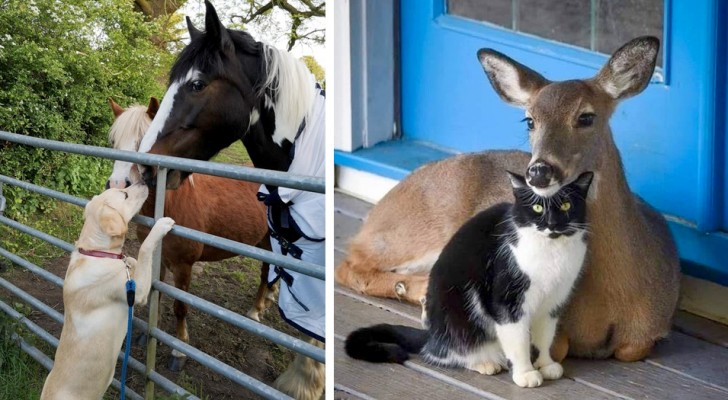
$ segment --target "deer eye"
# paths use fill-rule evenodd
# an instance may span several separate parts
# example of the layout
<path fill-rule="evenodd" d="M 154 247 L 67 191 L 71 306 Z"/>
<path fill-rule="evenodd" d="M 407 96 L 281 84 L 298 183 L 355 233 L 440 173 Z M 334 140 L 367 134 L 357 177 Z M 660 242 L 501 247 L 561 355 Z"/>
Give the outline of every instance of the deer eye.
<path fill-rule="evenodd" d="M 528 130 L 533 130 L 535 126 L 534 123 L 533 119 L 529 117 L 527 117 L 520 121 L 522 122 L 526 122 Z"/>
<path fill-rule="evenodd" d="M 570 202 L 565 202 L 561 204 L 560 209 L 563 211 L 568 211 L 571 207 L 571 206 Z"/>
<path fill-rule="evenodd" d="M 534 204 L 532 207 L 533 211 L 539 214 L 541 214 L 543 211 L 543 206 L 540 204 Z"/>
<path fill-rule="evenodd" d="M 584 113 L 578 116 L 577 123 L 578 127 L 588 127 L 593 125 L 595 114 L 591 113 Z"/>
<path fill-rule="evenodd" d="M 195 80 L 190 83 L 190 89 L 194 92 L 198 92 L 204 89 L 205 87 L 205 83 L 201 80 Z"/>

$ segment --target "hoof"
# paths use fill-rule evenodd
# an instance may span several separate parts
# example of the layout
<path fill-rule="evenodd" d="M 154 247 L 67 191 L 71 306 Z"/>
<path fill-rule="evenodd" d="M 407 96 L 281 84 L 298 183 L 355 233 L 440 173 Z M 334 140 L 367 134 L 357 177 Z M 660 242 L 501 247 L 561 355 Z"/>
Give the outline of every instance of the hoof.
<path fill-rule="evenodd" d="M 407 290 L 404 282 L 397 282 L 395 285 L 394 289 L 397 296 L 405 296 L 407 292 Z"/>
<path fill-rule="evenodd" d="M 135 346 L 143 347 L 147 347 L 148 337 L 146 333 L 141 333 L 143 334 L 138 335 L 134 341 Z"/>
<path fill-rule="evenodd" d="M 637 344 L 639 345 L 632 344 L 626 345 L 619 347 L 615 350 L 614 356 L 617 360 L 625 362 L 634 362 L 639 361 L 647 357 L 650 353 L 655 342 L 651 342 L 646 344 Z"/>
<path fill-rule="evenodd" d="M 247 317 L 255 321 L 260 322 L 260 313 L 255 309 L 250 309 L 246 314 Z"/>
<path fill-rule="evenodd" d="M 186 356 L 177 356 L 173 355 L 169 363 L 169 370 L 173 372 L 181 372 L 183 369 L 186 362 L 187 358 Z"/>
<path fill-rule="evenodd" d="M 543 377 L 539 371 L 533 370 L 523 372 L 513 372 L 513 381 L 519 386 L 525 388 L 532 388 L 537 387 L 542 385 L 543 381 Z"/>

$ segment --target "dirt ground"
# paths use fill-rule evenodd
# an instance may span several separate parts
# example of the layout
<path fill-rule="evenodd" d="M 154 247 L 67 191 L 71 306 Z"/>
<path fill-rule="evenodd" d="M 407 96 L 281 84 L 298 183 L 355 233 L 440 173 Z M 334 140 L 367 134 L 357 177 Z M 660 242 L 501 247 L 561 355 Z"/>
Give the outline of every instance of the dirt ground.
<path fill-rule="evenodd" d="M 270 384 L 283 372 L 293 357 L 293 353 L 283 347 L 231 326 L 211 316 L 191 308 L 187 319 L 190 338 L 190 344 L 257 379 Z M 238 257 L 214 263 L 196 263 L 190 292 L 198 296 L 243 315 L 252 305 L 259 281 L 260 261 Z M 171 357 L 171 348 L 160 344 L 157 353 L 157 371 L 201 398 L 213 400 L 240 399 L 254 399 L 259 397 L 189 359 L 181 373 L 173 373 L 167 368 Z M 63 313 L 62 290 L 20 267 L 12 267 L 0 275 L 58 311 Z M 266 325 L 293 335 L 298 333 L 280 318 L 275 303 L 260 319 Z M 160 328 L 174 336 L 175 328 L 175 319 L 172 308 L 172 299 L 162 295 L 163 314 Z M 32 309 L 28 317 L 58 337 L 61 327 L 42 313 Z M 44 268 L 61 277 L 65 276 L 68 260 L 67 255 L 48 262 Z M 131 226 L 124 252 L 136 256 L 139 244 L 135 239 L 136 228 Z M 143 392 L 143 378 L 130 368 L 129 385 L 139 393 Z M 145 358 L 143 348 L 134 347 L 131 355 L 143 363 Z M 147 320 L 147 308 L 135 308 L 135 316 Z M 10 294 L 0 289 L 0 297 L 13 298 Z M 165 398 L 167 394 L 157 389 L 158 398 Z M 173 284 L 171 274 L 167 273 L 167 282 Z M 107 398 L 113 398 L 111 388 L 107 394 Z"/>

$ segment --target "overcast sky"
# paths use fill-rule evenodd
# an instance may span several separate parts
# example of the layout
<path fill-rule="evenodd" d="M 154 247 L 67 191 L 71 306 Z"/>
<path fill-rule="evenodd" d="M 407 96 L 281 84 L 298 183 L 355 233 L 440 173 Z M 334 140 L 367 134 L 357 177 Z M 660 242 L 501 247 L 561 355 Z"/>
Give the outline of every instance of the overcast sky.
<path fill-rule="evenodd" d="M 287 20 L 285 12 L 275 12 L 273 15 L 274 24 L 278 25 L 279 29 L 264 29 L 254 23 L 248 24 L 247 29 L 250 34 L 257 40 L 266 42 L 281 49 L 286 49 L 288 39 L 286 22 Z M 298 41 L 290 53 L 299 58 L 305 55 L 310 55 L 314 57 L 320 65 L 325 66 L 326 62 L 325 46 L 304 44 Z M 193 20 L 198 28 L 204 29 L 204 18 L 205 8 L 203 0 L 190 0 L 178 11 L 183 15 L 189 15 Z M 213 4 L 216 8 L 224 25 L 229 25 L 230 21 L 229 15 L 234 13 L 245 14 L 242 10 L 238 11 L 233 8 L 236 4 L 239 8 L 243 4 L 243 0 L 213 0 Z M 325 28 L 325 18 L 315 18 L 313 23 L 309 22 L 308 28 Z"/>

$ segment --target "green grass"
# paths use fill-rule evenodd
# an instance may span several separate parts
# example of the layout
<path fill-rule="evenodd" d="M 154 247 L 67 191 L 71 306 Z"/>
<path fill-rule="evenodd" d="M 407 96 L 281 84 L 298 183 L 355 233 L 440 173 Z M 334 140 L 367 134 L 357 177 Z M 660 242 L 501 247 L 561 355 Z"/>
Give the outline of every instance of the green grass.
<path fill-rule="evenodd" d="M 38 363 L 19 348 L 11 339 L 11 335 L 18 330 L 17 325 L 2 313 L 0 313 L 0 399 L 26 400 L 34 400 L 39 398 L 47 371 Z"/>
<path fill-rule="evenodd" d="M 247 164 L 252 165 L 252 161 L 250 159 L 246 150 L 241 141 L 236 141 L 229 147 L 223 150 L 217 155 L 212 159 L 212 161 L 231 164 L 243 165 Z"/>

